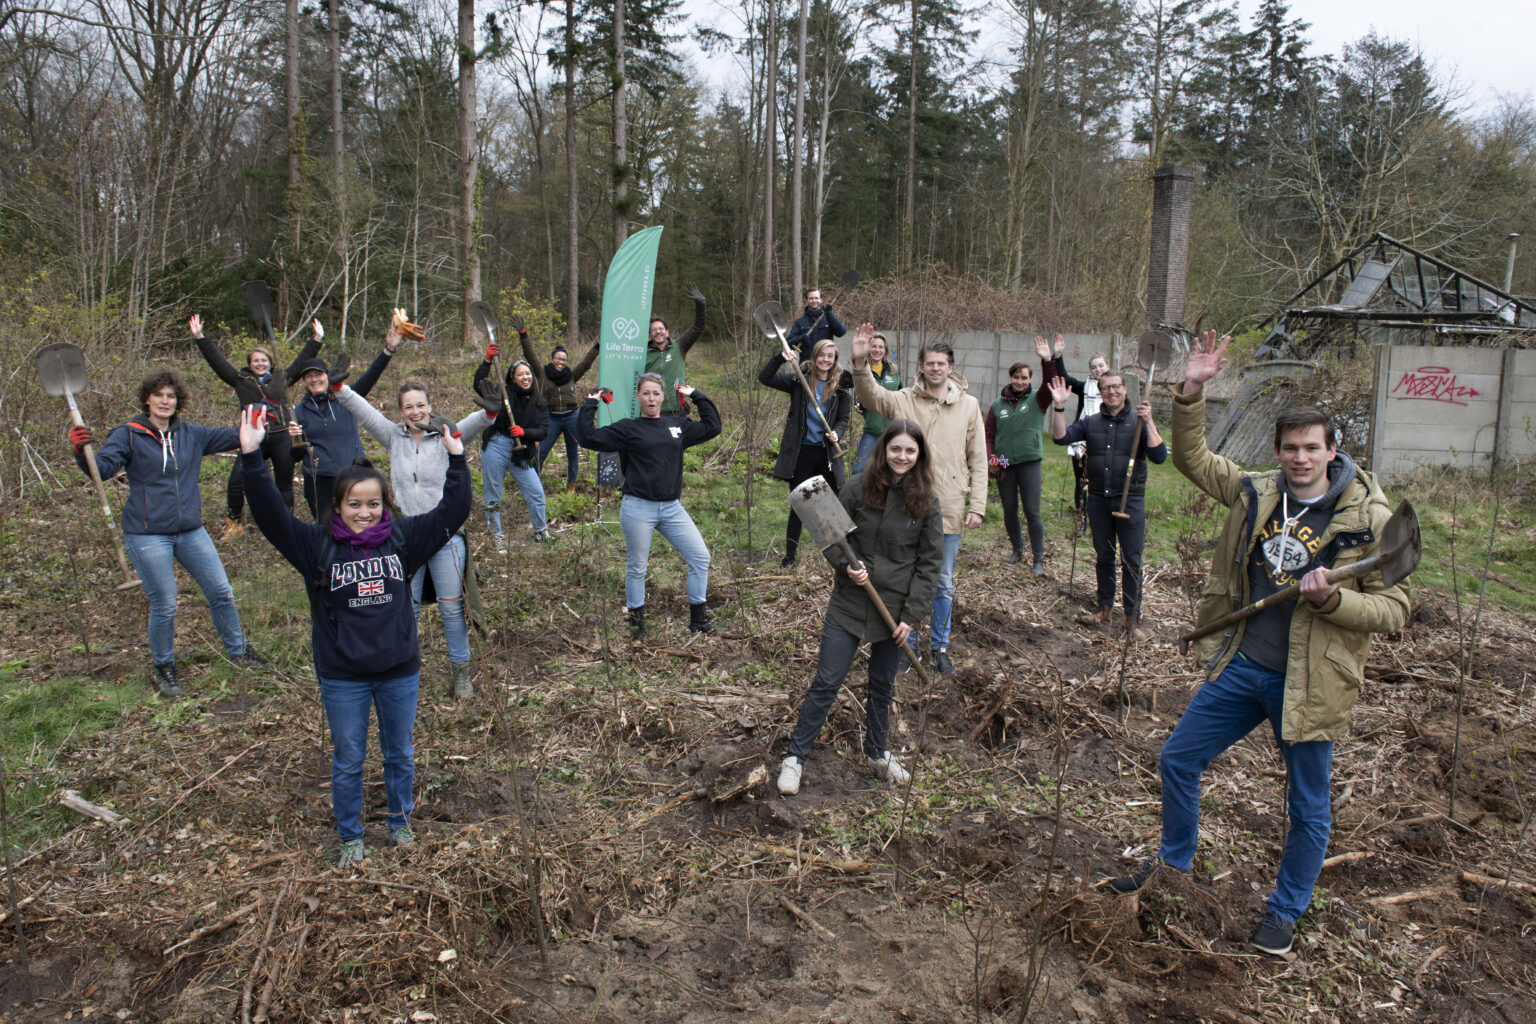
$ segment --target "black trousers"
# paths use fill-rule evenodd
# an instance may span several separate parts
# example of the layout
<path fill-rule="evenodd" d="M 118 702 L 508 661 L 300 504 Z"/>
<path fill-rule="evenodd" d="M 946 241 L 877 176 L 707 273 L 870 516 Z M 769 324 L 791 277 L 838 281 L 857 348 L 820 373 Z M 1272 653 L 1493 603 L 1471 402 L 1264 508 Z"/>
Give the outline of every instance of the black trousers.
<path fill-rule="evenodd" d="M 329 520 L 333 505 L 333 494 L 336 477 L 332 475 L 320 475 L 303 472 L 302 477 L 304 499 L 315 521 L 322 524 Z"/>
<path fill-rule="evenodd" d="M 1015 551 L 1023 551 L 1023 539 L 1020 527 L 1018 508 L 1021 499 L 1028 527 L 1031 553 L 1036 561 L 1042 560 L 1044 552 L 1044 530 L 1040 510 L 1041 476 L 1041 460 L 1013 463 L 1001 469 L 999 477 L 999 493 L 1002 505 L 1005 529 Z"/>
<path fill-rule="evenodd" d="M 288 508 L 292 509 L 294 502 L 294 473 L 296 462 L 290 434 L 283 432 L 269 434 L 260 447 L 263 457 L 269 461 L 272 473 L 280 494 Z M 237 457 L 232 467 L 227 486 L 228 518 L 237 520 L 241 518 L 244 506 L 244 487 L 240 458 Z"/>
<path fill-rule="evenodd" d="M 1139 617 L 1143 549 L 1145 536 L 1144 497 L 1136 494 L 1129 495 L 1126 505 L 1127 518 L 1121 519 L 1112 514 L 1119 509 L 1119 499 L 1090 493 L 1086 500 L 1086 510 L 1096 555 L 1097 600 L 1100 607 L 1110 607 L 1114 605 L 1116 588 L 1116 556 L 1118 547 L 1121 589 L 1124 609 L 1128 618 Z"/>
<path fill-rule="evenodd" d="M 832 478 L 828 460 L 828 448 L 824 445 L 801 445 L 798 454 L 793 477 L 789 483 L 790 490 L 817 475 L 824 476 L 831 484 Z M 786 555 L 792 556 L 796 553 L 802 530 L 802 523 L 797 514 L 791 511 L 786 525 Z"/>
<path fill-rule="evenodd" d="M 1071 457 L 1074 476 L 1074 509 L 1082 509 L 1087 491 L 1086 470 L 1086 454 L 1084 455 Z"/>

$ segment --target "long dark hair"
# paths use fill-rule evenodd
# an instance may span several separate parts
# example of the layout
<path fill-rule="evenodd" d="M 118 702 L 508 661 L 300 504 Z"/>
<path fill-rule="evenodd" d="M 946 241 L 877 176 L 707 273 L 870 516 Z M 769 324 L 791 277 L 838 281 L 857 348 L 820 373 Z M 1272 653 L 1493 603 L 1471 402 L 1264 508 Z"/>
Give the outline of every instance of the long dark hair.
<path fill-rule="evenodd" d="M 381 472 L 371 465 L 354 463 L 347 466 L 336 476 L 329 504 L 329 508 L 332 515 L 339 512 L 340 506 L 353 487 L 367 480 L 374 480 L 379 484 L 382 498 L 387 508 L 393 509 L 394 505 L 392 493 L 388 482 Z"/>
<path fill-rule="evenodd" d="M 531 403 L 536 406 L 543 406 L 545 402 L 540 385 L 540 375 L 530 362 L 520 358 L 510 366 L 505 373 L 505 382 L 509 395 L 516 394 L 514 379 L 515 371 L 519 365 L 528 366 L 531 380 L 529 391 Z"/>
<path fill-rule="evenodd" d="M 913 518 L 921 518 L 927 515 L 933 500 L 933 481 L 928 449 L 923 431 L 914 421 L 907 419 L 896 419 L 891 421 L 876 442 L 875 449 L 863 475 L 863 503 L 872 508 L 884 508 L 886 493 L 898 479 L 887 463 L 886 448 L 892 438 L 902 435 L 911 436 L 919 448 L 917 462 L 908 473 L 901 489 L 903 509 Z"/>

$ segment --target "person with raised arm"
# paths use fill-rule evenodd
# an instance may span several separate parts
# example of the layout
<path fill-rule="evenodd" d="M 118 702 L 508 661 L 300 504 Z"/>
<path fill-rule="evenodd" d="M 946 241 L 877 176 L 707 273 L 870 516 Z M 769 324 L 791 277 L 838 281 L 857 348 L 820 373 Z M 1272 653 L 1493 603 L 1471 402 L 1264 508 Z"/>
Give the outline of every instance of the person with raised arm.
<path fill-rule="evenodd" d="M 645 371 L 662 377 L 664 396 L 661 413 L 667 415 L 683 412 L 679 397 L 679 387 L 686 381 L 686 356 L 702 336 L 706 325 L 706 299 L 696 285 L 688 284 L 687 291 L 694 304 L 695 313 L 693 322 L 681 336 L 673 340 L 666 320 L 658 316 L 650 320 L 645 366 Z"/>
<path fill-rule="evenodd" d="M 576 385 L 598 359 L 601 344 L 595 342 L 577 364 L 571 365 L 566 347 L 557 344 L 550 354 L 550 358 L 536 374 L 536 384 L 547 405 L 549 422 L 547 432 L 537 451 L 537 465 L 540 472 L 546 459 L 558 441 L 564 436 L 567 465 L 566 493 L 575 493 L 579 471 L 579 438 L 576 432 L 579 410 L 583 397 Z M 539 361 L 526 329 L 519 329 L 518 334 L 524 357 L 530 367 L 540 367 Z"/>
<path fill-rule="evenodd" d="M 304 523 L 283 505 L 261 458 L 260 447 L 265 435 L 261 409 L 255 407 L 242 415 L 239 437 L 253 518 L 259 530 L 300 573 L 309 595 L 313 662 L 333 744 L 331 799 L 340 844 L 338 866 L 345 871 L 364 860 L 363 775 L 371 713 L 377 712 L 386 806 L 385 821 L 391 846 L 411 846 L 416 840 L 410 821 L 414 773 L 413 736 L 420 682 L 419 642 L 410 581 L 460 529 L 470 513 L 470 483 L 462 439 L 448 422 L 439 423 L 434 444 L 446 462 L 438 500 L 426 513 L 397 517 L 391 511 L 388 486 L 373 467 L 350 465 L 340 471 L 331 495 L 332 514 L 324 525 Z"/>
<path fill-rule="evenodd" d="M 1277 604 L 1195 642 L 1205 678 L 1160 752 L 1162 836 L 1157 856 L 1107 885 L 1119 895 L 1143 890 L 1164 870 L 1191 872 L 1199 834 L 1200 782 L 1211 761 L 1254 729 L 1268 722 L 1284 762 L 1288 824 L 1274 888 L 1250 944 L 1263 952 L 1281 956 L 1291 950 L 1296 924 L 1309 906 L 1331 834 L 1330 780 L 1334 742 L 1345 733 L 1364 674 L 1373 634 L 1401 631 L 1411 610 L 1406 582 L 1387 587 L 1379 570 L 1341 583 L 1330 583 L 1326 572 L 1376 555 L 1392 508 L 1377 480 L 1337 447 L 1331 419 L 1317 408 L 1296 407 L 1279 414 L 1273 427 L 1277 470 L 1253 471 L 1209 450 L 1206 441 L 1204 386 L 1222 370 L 1229 339 L 1209 330 L 1197 339 L 1172 409 L 1172 454 L 1175 467 L 1202 491 L 1229 508 L 1228 516 L 1211 557 L 1211 572 L 1195 617 L 1201 627 L 1297 582 L 1300 597 Z"/>
<path fill-rule="evenodd" d="M 900 371 L 884 335 L 876 333 L 871 336 L 869 358 L 870 370 L 876 382 L 887 391 L 899 391 L 902 386 Z M 861 433 L 850 474 L 861 473 L 874 451 L 877 440 L 889 422 L 886 418 L 866 409 L 856 402 L 854 407 L 861 414 L 862 424 Z"/>
<path fill-rule="evenodd" d="M 766 361 L 757 378 L 761 384 L 788 394 L 790 402 L 773 475 L 789 484 L 790 490 L 814 476 L 826 476 L 835 489 L 841 489 L 844 479 L 842 459 L 832 455 L 832 448 L 847 431 L 852 408 L 851 377 L 840 367 L 836 343 L 828 339 L 815 344 L 811 357 L 800 365 L 801 373 L 814 392 L 815 406 L 810 403 L 806 390 L 792 366 L 786 369 L 785 364 L 796 357 L 795 350 L 785 344 Z M 798 515 L 791 509 L 786 526 L 785 551 L 780 567 L 789 568 L 795 564 L 802 525 Z"/>
<path fill-rule="evenodd" d="M 804 361 L 810 359 L 815 345 L 820 341 L 843 337 L 847 332 L 844 326 L 834 313 L 830 304 L 824 304 L 821 289 L 812 285 L 803 291 L 804 311 L 792 324 L 786 340 L 789 346 L 799 352 L 799 360 Z"/>
<path fill-rule="evenodd" d="M 530 362 L 519 360 L 508 368 L 499 387 L 491 378 L 498 347 L 494 342 L 487 345 L 485 357 L 474 373 L 473 385 L 481 400 L 497 402 L 497 415 L 482 437 L 482 484 L 487 524 L 498 552 L 504 553 L 507 545 L 502 531 L 501 500 L 506 477 L 511 476 L 528 509 L 534 542 L 550 540 L 547 523 L 547 499 L 538 468 L 538 444 L 548 435 L 550 413 Z M 521 335 L 526 334 L 520 317 L 512 321 Z"/>
<path fill-rule="evenodd" d="M 1040 512 L 1042 435 L 1045 413 L 1052 403 L 1048 385 L 1056 372 L 1049 345 L 1038 335 L 1035 339 L 1036 353 L 1041 362 L 1042 383 L 1038 389 L 1032 388 L 1032 370 L 1025 361 L 1016 362 L 1009 369 L 1010 382 L 991 406 L 986 417 L 985 428 L 990 472 L 998 478 L 1005 528 L 1013 548 L 1004 563 L 1015 564 L 1023 559 L 1023 543 L 1018 510 L 1021 501 L 1028 526 L 1033 575 L 1044 575 L 1044 528 Z"/>

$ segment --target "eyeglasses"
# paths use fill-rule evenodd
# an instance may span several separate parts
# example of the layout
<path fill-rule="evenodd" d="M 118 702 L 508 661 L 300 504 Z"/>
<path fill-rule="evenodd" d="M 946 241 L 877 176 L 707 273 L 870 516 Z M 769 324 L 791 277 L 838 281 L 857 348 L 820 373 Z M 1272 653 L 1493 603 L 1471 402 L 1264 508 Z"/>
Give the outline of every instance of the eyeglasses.
<path fill-rule="evenodd" d="M 664 383 L 664 379 L 662 375 L 658 373 L 653 373 L 647 372 L 639 375 L 636 382 L 653 381 L 659 383 Z"/>
<path fill-rule="evenodd" d="M 1122 384 L 1108 384 L 1102 385 L 1101 390 L 1115 390 L 1122 391 L 1126 390 L 1126 385 Z"/>

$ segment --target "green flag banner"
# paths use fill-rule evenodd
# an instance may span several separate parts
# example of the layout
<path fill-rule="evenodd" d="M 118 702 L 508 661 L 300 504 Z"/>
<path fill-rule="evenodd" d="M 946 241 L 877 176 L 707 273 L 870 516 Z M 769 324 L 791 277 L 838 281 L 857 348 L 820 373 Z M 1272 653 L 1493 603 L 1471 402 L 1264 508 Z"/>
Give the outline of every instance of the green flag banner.
<path fill-rule="evenodd" d="M 630 236 L 614 255 L 605 280 L 600 333 L 601 354 L 599 386 L 613 390 L 612 404 L 599 404 L 596 423 L 602 427 L 616 420 L 638 415 L 635 392 L 638 376 L 644 372 L 648 342 L 648 326 L 653 298 L 655 263 L 663 227 L 653 226 Z"/>

